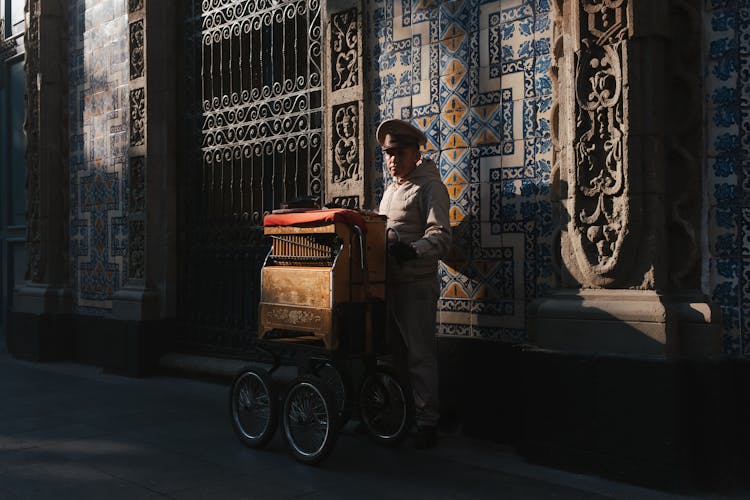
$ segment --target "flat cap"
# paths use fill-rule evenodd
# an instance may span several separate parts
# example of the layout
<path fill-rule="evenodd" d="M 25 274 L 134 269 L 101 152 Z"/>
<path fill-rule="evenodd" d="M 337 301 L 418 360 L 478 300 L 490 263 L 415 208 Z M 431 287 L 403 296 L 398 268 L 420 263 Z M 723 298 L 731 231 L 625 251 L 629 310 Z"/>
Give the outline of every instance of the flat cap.
<path fill-rule="evenodd" d="M 413 146 L 421 146 L 426 144 L 427 139 L 423 132 L 416 127 L 405 121 L 397 119 L 390 119 L 381 123 L 377 130 L 376 135 L 378 142 L 384 150 L 395 148 Z"/>

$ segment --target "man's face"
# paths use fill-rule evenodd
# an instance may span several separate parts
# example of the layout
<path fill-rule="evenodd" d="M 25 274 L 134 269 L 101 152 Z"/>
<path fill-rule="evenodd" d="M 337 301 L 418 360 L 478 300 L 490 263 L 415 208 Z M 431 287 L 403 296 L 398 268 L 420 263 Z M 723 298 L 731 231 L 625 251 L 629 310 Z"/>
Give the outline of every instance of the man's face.
<path fill-rule="evenodd" d="M 420 153 L 417 146 L 409 146 L 405 147 L 389 148 L 384 151 L 387 166 L 391 175 L 397 178 L 403 178 L 407 176 L 413 171 L 421 157 Z"/>

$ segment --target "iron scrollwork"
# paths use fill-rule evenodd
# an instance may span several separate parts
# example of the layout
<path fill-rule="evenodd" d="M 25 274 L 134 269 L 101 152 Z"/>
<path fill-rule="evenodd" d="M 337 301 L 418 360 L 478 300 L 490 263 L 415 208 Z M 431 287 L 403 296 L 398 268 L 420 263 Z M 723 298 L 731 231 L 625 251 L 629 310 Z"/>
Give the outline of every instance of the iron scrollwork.
<path fill-rule="evenodd" d="M 203 182 L 210 202 L 207 209 L 211 217 L 245 215 L 258 224 L 264 212 L 274 209 L 282 200 L 309 194 L 319 196 L 321 192 L 322 105 L 320 0 L 295 0 L 279 2 L 270 0 L 237 3 L 214 0 L 203 2 L 201 14 L 202 134 Z"/>
<path fill-rule="evenodd" d="M 321 196 L 322 185 L 323 115 L 321 4 L 319 0 L 191 0 L 180 3 L 184 23 L 182 60 L 187 74 L 182 96 L 184 149 L 181 154 L 188 174 L 182 189 L 183 282 L 180 309 L 185 325 L 183 347 L 190 350 L 235 355 L 249 350 L 257 333 L 260 269 L 269 248 L 260 226 L 264 214 L 278 207 L 280 202 L 307 195 Z"/>

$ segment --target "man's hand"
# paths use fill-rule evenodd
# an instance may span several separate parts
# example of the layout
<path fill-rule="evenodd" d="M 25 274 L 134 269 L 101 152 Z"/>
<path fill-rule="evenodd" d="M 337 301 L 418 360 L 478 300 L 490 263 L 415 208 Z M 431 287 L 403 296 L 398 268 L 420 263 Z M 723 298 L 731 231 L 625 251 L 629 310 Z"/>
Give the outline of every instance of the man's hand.
<path fill-rule="evenodd" d="M 410 245 L 399 241 L 392 243 L 389 247 L 389 253 L 396 259 L 399 264 L 402 264 L 407 261 L 412 260 L 417 258 L 417 254 L 415 249 Z"/>

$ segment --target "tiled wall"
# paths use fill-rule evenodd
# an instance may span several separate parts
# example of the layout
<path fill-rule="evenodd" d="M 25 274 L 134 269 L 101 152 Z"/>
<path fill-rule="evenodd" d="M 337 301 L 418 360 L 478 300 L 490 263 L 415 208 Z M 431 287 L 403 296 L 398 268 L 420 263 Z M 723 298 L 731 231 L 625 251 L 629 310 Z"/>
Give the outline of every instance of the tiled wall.
<path fill-rule="evenodd" d="M 721 307 L 725 329 L 724 349 L 727 354 L 749 356 L 750 352 L 750 0 L 706 0 L 704 16 L 706 61 L 705 70 L 707 113 L 706 137 L 707 141 L 706 195 L 708 210 L 708 233 L 707 292 Z"/>
<path fill-rule="evenodd" d="M 72 0 L 69 4 L 70 36 L 69 40 L 70 82 L 69 110 L 70 154 L 71 238 L 70 257 L 77 312 L 98 312 L 111 306 L 111 298 L 127 275 L 127 228 L 125 216 L 127 212 L 127 180 L 124 176 L 128 143 L 128 20 L 125 0 Z"/>
<path fill-rule="evenodd" d="M 556 275 L 552 249 L 553 207 L 550 198 L 551 145 L 549 119 L 551 105 L 549 0 L 368 0 L 367 5 L 371 62 L 369 81 L 373 124 L 390 117 L 409 119 L 425 131 L 429 139 L 425 153 L 437 162 L 451 195 L 455 253 L 441 269 L 440 332 L 444 334 L 489 337 L 521 342 L 525 337 L 527 302 L 555 285 Z M 79 312 L 96 312 L 109 307 L 112 295 L 127 276 L 127 233 L 125 221 L 128 200 L 125 162 L 127 151 L 128 41 L 126 0 L 70 1 L 70 46 L 71 268 Z M 706 199 L 708 230 L 704 284 L 707 292 L 721 307 L 725 325 L 725 353 L 750 356 L 750 0 L 706 0 L 704 14 L 706 60 L 707 140 Z M 376 191 L 382 194 L 384 175 L 376 181 Z M 384 164 L 376 150 L 375 165 Z"/>
<path fill-rule="evenodd" d="M 439 330 L 441 334 L 486 337 L 519 342 L 525 339 L 527 302 L 555 283 L 552 255 L 552 208 L 549 198 L 552 153 L 550 134 L 551 82 L 549 77 L 551 24 L 549 0 L 370 0 L 368 7 L 370 34 L 372 114 L 374 125 L 387 118 L 409 119 L 425 132 L 429 141 L 424 153 L 437 162 L 450 194 L 455 253 L 439 270 L 442 283 Z M 381 196 L 385 176 L 381 174 L 376 185 L 377 200 Z M 376 150 L 374 164 L 383 165 L 382 155 Z"/>

